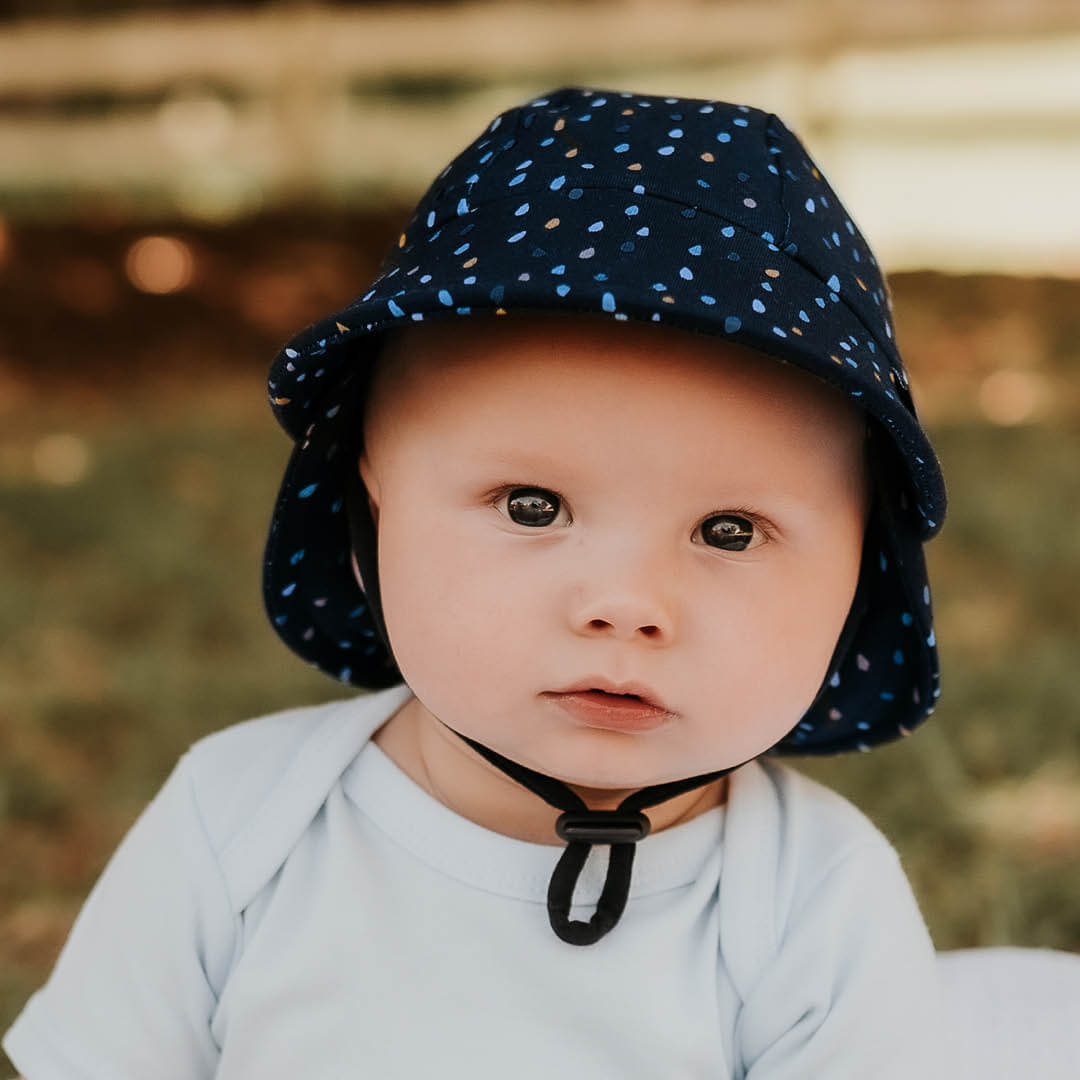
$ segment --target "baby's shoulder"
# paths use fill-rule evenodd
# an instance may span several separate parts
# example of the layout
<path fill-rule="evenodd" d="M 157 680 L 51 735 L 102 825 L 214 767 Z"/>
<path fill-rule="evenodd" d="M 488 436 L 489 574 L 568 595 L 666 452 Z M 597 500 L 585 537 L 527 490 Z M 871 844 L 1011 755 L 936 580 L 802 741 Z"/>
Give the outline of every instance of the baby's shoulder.
<path fill-rule="evenodd" d="M 763 805 L 770 807 L 781 836 L 791 845 L 807 853 L 812 860 L 828 853 L 863 848 L 890 848 L 889 842 L 876 825 L 858 808 L 837 792 L 780 761 L 766 759 L 758 762 L 758 772 L 744 793 L 755 814 L 761 814 Z"/>
<path fill-rule="evenodd" d="M 897 862 L 896 852 L 877 826 L 861 811 L 841 795 L 784 764 L 767 758 L 738 773 L 729 805 L 725 843 L 732 857 L 754 862 L 768 876 L 774 888 L 792 902 L 805 893 L 816 889 L 831 876 L 866 873 Z"/>
<path fill-rule="evenodd" d="M 731 872 L 720 875 L 721 940 L 726 965 L 741 994 L 749 994 L 779 954 L 804 937 L 818 935 L 817 949 L 838 951 L 846 940 L 859 940 L 860 927 L 868 918 L 881 920 L 883 926 L 905 926 L 924 936 L 896 851 L 877 827 L 847 799 L 786 765 L 767 758 L 739 771 L 733 779 L 724 832 L 724 860 Z"/>
<path fill-rule="evenodd" d="M 254 852 L 286 845 L 310 822 L 339 778 L 375 732 L 408 696 L 408 689 L 398 685 L 386 691 L 276 712 L 242 722 L 200 739 L 185 753 L 180 765 L 208 842 L 228 878 L 250 863 Z"/>

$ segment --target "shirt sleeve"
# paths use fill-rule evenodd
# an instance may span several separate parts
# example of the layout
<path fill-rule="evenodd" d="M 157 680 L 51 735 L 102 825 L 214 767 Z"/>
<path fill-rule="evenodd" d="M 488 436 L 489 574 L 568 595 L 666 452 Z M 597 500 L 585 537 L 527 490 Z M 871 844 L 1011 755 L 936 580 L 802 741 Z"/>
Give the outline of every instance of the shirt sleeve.
<path fill-rule="evenodd" d="M 892 1080 L 941 1076 L 941 1040 L 935 954 L 919 909 L 894 851 L 883 841 L 851 849 L 823 874 L 792 914 L 773 962 L 767 966 L 743 1006 L 736 1034 L 747 1080 L 805 1080 L 810 1077 Z"/>
<path fill-rule="evenodd" d="M 219 1053 L 209 1026 L 236 942 L 237 923 L 198 808 L 185 758 L 120 844 L 83 907 L 46 985 L 33 996 L 4 1039 L 4 1049 L 27 1080 L 196 1080 L 213 1077 Z"/>

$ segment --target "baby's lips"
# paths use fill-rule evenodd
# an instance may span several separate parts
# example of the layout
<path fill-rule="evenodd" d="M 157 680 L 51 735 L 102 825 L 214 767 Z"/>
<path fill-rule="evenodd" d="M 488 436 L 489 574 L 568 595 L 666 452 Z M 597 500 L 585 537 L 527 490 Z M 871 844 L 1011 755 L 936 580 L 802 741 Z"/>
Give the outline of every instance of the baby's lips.
<path fill-rule="evenodd" d="M 612 695 L 632 696 L 653 707 L 669 712 L 674 712 L 662 699 L 661 695 L 648 685 L 638 682 L 622 682 L 602 676 L 593 675 L 584 677 L 567 686 L 551 692 L 558 694 L 578 693 L 596 691 Z"/>

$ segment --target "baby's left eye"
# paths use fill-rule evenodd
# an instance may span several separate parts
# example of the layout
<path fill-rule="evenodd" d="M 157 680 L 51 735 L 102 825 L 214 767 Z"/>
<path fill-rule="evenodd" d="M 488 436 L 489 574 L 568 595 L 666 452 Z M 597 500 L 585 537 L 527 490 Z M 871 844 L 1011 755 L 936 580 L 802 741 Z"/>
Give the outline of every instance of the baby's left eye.
<path fill-rule="evenodd" d="M 727 513 L 714 515 L 706 519 L 700 527 L 702 539 L 708 545 L 728 551 L 743 551 L 762 542 L 765 539 L 761 529 L 756 527 L 753 521 L 741 515 Z"/>
<path fill-rule="evenodd" d="M 558 495 L 550 490 L 539 488 L 518 488 L 510 491 L 504 496 L 507 516 L 517 524 L 541 528 L 553 523 L 561 516 L 562 508 L 561 501 Z"/>

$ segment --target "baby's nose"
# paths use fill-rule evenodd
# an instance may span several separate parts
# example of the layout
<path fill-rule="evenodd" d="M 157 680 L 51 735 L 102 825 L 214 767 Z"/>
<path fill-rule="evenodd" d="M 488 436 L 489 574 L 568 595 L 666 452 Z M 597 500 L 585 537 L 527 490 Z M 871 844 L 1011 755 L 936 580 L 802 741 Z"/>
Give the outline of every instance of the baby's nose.
<path fill-rule="evenodd" d="M 593 632 L 602 633 L 610 633 L 614 636 L 631 638 L 639 635 L 648 638 L 659 638 L 665 636 L 662 627 L 654 623 L 643 623 L 639 625 L 634 625 L 637 621 L 634 617 L 624 618 L 616 616 L 611 618 L 594 617 L 589 620 L 586 629 Z"/>
<path fill-rule="evenodd" d="M 576 632 L 592 636 L 608 636 L 623 640 L 646 640 L 663 644 L 671 640 L 675 626 L 673 606 L 673 582 L 670 575 L 659 572 L 654 568 L 609 565 L 605 570 L 601 570 L 580 592 L 572 612 L 572 621 Z"/>

